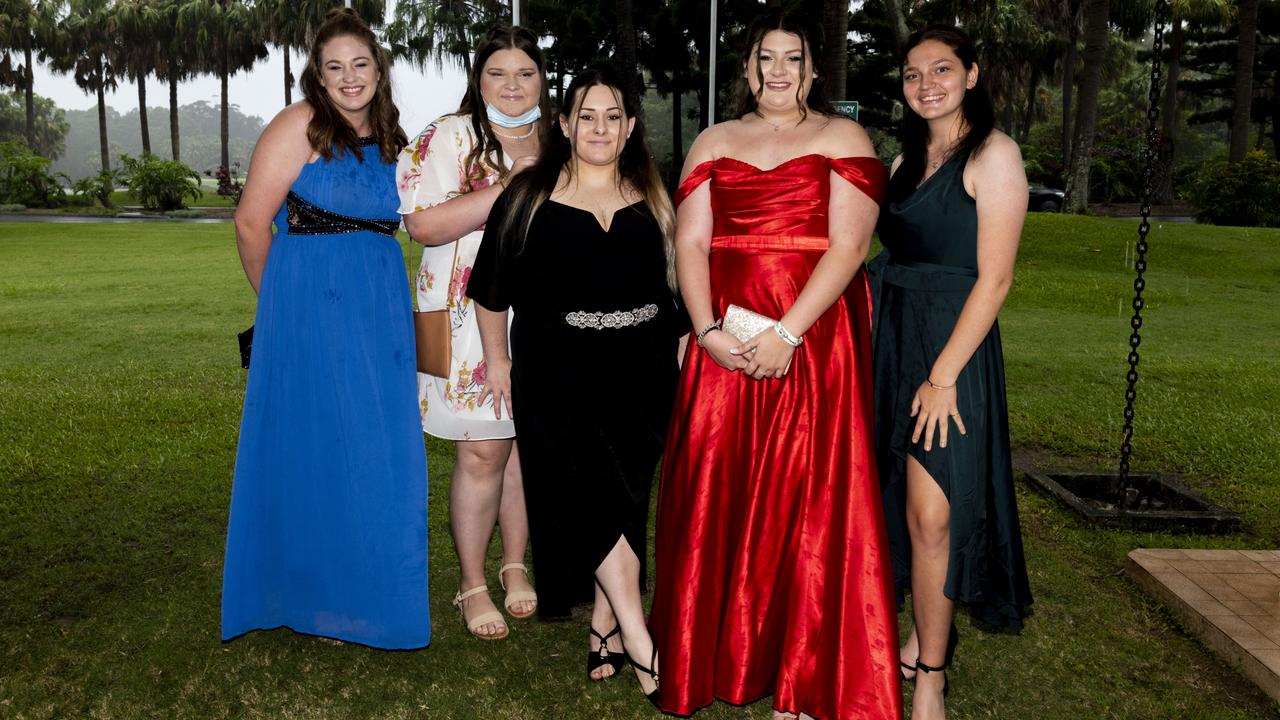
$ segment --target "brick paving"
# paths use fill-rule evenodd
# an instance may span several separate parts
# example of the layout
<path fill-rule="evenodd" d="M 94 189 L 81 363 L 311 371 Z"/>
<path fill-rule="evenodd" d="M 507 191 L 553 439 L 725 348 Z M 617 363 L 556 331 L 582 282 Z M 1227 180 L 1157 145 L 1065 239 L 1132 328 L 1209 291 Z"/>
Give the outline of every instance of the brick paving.
<path fill-rule="evenodd" d="M 1148 593 L 1166 604 L 1190 632 L 1257 684 L 1275 700 L 1280 701 L 1280 551 L 1244 550 L 1144 549 L 1129 552 L 1126 571 Z"/>

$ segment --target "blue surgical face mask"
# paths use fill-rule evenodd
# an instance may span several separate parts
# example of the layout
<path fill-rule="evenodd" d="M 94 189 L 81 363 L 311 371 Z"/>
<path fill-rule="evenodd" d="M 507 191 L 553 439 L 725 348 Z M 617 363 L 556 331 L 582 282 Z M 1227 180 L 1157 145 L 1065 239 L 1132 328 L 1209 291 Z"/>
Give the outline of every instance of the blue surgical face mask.
<path fill-rule="evenodd" d="M 510 129 L 527 125 L 537 120 L 542 116 L 540 105 L 536 105 L 528 111 L 521 115 L 517 116 L 511 116 L 504 113 L 499 110 L 493 105 L 489 104 L 486 108 L 487 117 L 489 121 L 501 127 Z"/>

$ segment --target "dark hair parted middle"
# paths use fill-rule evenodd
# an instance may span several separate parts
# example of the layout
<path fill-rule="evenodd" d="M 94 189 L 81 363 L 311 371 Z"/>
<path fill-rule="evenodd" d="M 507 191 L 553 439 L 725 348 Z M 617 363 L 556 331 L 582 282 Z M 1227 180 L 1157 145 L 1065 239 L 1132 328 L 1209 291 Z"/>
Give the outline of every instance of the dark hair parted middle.
<path fill-rule="evenodd" d="M 399 112 L 393 100 L 391 86 L 391 61 L 389 53 L 378 44 L 376 37 L 355 11 L 349 8 L 335 8 L 328 13 L 324 22 L 319 28 L 311 45 L 307 62 L 300 79 L 302 91 L 313 112 L 306 131 L 312 149 L 327 161 L 337 154 L 351 152 L 363 162 L 363 153 L 357 132 L 341 114 L 323 87 L 322 51 L 326 44 L 338 37 L 352 37 L 368 46 L 379 77 L 369 108 L 369 125 L 383 162 L 394 163 L 400 151 L 409 142 L 399 123 Z"/>
<path fill-rule="evenodd" d="M 551 107 L 544 58 L 533 32 L 521 27 L 499 26 L 490 29 L 477 43 L 465 93 L 456 114 L 470 117 L 475 143 L 464 161 L 468 172 L 484 174 L 477 168 L 482 158 L 503 175 L 510 169 L 506 167 L 500 143 L 487 119 L 486 106 L 480 87 L 485 64 L 494 53 L 503 50 L 520 50 L 530 58 L 538 69 L 540 81 L 540 95 L 538 104 L 542 111 L 542 116 L 537 123 L 539 138 L 545 137 L 551 122 Z"/>
<path fill-rule="evenodd" d="M 673 293 L 676 288 L 674 252 L 675 217 L 671 202 L 646 141 L 644 120 L 640 114 L 638 100 L 625 90 L 621 78 L 609 68 L 592 68 L 576 75 L 564 93 L 560 113 L 572 127 L 589 89 L 600 85 L 612 91 L 624 114 L 623 122 L 634 117 L 635 124 L 630 136 L 622 139 L 623 147 L 617 161 L 618 185 L 623 189 L 629 187 L 640 194 L 661 230 L 667 263 L 667 282 Z M 510 258 L 522 250 L 532 220 L 539 207 L 553 194 L 563 172 L 573 179 L 573 156 L 575 139 L 555 130 L 545 133 L 536 164 L 513 178 L 503 196 L 508 208 L 498 228 L 501 254 Z"/>
<path fill-rule="evenodd" d="M 965 92 L 961 108 L 962 120 L 964 124 L 963 134 L 951 154 L 976 154 L 983 146 L 994 128 L 994 108 L 980 72 L 975 86 Z M 896 173 L 904 176 L 904 187 L 914 188 L 924 176 L 929 138 L 929 124 L 911 108 L 904 98 L 903 122 L 901 134 L 902 148 L 902 161 Z M 950 47 L 967 72 L 978 64 L 978 54 L 974 43 L 967 33 L 953 26 L 934 24 L 925 27 L 911 34 L 900 50 L 900 72 L 906 65 L 909 52 L 926 41 L 938 41 Z"/>
<path fill-rule="evenodd" d="M 756 17 L 748 27 L 742 53 L 742 74 L 735 83 L 735 94 L 738 100 L 737 117 L 758 112 L 758 100 L 764 89 L 764 78 L 758 62 L 755 71 L 759 89 L 753 93 L 745 76 L 750 66 L 750 59 L 758 54 L 765 35 L 775 30 L 798 36 L 802 42 L 804 53 L 800 69 L 801 79 L 811 72 L 816 72 L 806 97 L 800 97 L 801 86 L 796 87 L 796 98 L 802 119 L 810 111 L 829 116 L 837 114 L 826 93 L 825 78 L 820 71 L 824 63 L 823 36 L 819 27 L 805 14 L 780 8 L 773 8 Z"/>

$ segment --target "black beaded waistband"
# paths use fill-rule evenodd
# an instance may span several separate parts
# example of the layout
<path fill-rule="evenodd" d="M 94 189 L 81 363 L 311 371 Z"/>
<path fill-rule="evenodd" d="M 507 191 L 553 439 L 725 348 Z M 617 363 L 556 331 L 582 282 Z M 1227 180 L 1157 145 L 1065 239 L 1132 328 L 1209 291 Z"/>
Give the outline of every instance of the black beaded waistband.
<path fill-rule="evenodd" d="M 291 190 L 286 197 L 288 234 L 296 235 L 344 234 L 365 231 L 394 237 L 400 223 L 400 219 L 367 219 L 335 213 L 305 200 Z"/>

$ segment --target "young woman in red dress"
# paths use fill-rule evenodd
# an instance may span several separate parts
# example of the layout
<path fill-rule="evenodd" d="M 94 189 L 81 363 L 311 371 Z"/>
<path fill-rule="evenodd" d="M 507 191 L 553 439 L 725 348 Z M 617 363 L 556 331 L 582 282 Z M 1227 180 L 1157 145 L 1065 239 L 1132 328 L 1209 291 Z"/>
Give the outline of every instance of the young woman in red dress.
<path fill-rule="evenodd" d="M 677 267 L 679 284 L 697 336 L 686 355 L 666 450 L 656 532 L 657 577 L 651 621 L 660 667 L 660 706 L 669 713 L 689 714 L 717 699 L 744 705 L 773 693 L 774 720 L 806 714 L 825 720 L 889 720 L 901 717 L 896 621 L 872 438 L 869 289 L 863 265 L 888 176 L 863 128 L 833 112 L 822 91 L 820 32 L 796 14 L 772 10 L 748 28 L 739 117 L 704 131 L 692 146 L 677 199 Z M 732 304 L 778 321 L 743 342 L 719 326 Z"/>

